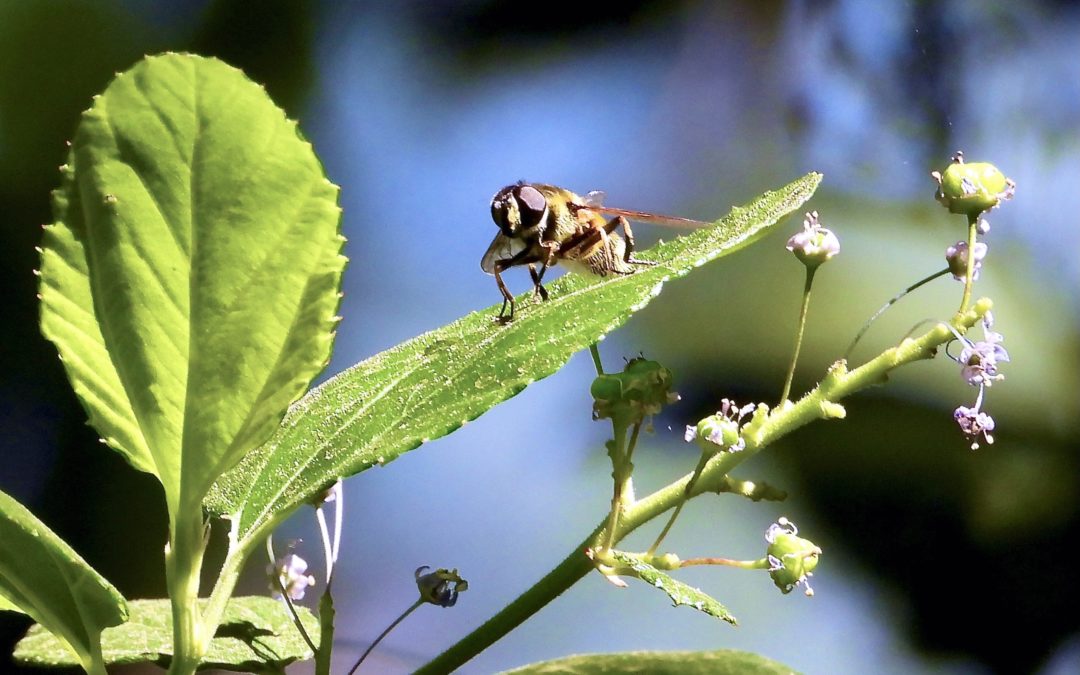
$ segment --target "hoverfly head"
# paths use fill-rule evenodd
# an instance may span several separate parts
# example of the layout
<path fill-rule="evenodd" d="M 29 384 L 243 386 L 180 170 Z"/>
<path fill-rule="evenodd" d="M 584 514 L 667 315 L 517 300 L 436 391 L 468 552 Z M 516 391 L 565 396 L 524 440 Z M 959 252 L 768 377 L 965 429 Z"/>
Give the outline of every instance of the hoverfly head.
<path fill-rule="evenodd" d="M 494 196 L 491 205 L 492 218 L 506 237 L 520 237 L 524 231 L 532 230 L 541 224 L 547 211 L 547 201 L 544 195 L 536 188 L 524 182 L 505 187 Z"/>

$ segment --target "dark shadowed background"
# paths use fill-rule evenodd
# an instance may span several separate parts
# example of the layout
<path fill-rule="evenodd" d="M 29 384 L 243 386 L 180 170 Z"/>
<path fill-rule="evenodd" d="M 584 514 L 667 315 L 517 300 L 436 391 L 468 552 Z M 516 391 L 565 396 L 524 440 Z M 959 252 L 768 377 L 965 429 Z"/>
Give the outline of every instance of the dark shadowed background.
<path fill-rule="evenodd" d="M 1080 535 L 1078 291 L 1080 287 L 1080 11 L 1068 2 L 625 2 L 603 12 L 573 2 L 185 2 L 0 0 L 0 488 L 22 500 L 130 598 L 162 596 L 165 516 L 156 483 L 101 446 L 69 388 L 53 348 L 38 333 L 34 250 L 78 115 L 117 72 L 147 53 L 180 49 L 219 57 L 245 71 L 299 122 L 341 190 L 349 267 L 336 352 L 325 377 L 398 342 L 494 303 L 500 296 L 477 262 L 493 235 L 487 203 L 497 188 L 521 178 L 607 192 L 609 205 L 708 219 L 813 169 L 826 175 L 813 206 L 842 239 L 843 253 L 819 273 L 796 392 L 811 386 L 873 311 L 892 294 L 943 265 L 943 249 L 963 236 L 963 221 L 935 204 L 929 170 L 944 167 L 954 150 L 995 163 L 1018 183 L 1017 198 L 991 214 L 990 252 L 976 293 L 990 296 L 1012 360 L 986 404 L 999 423 L 995 444 L 972 453 L 951 421 L 952 409 L 975 399 L 946 358 L 904 369 L 888 385 L 850 400 L 847 421 L 813 424 L 740 469 L 739 477 L 769 480 L 793 495 L 785 504 L 749 504 L 728 496 L 695 500 L 667 543 L 683 556 L 760 557 L 764 528 L 785 514 L 826 551 L 815 578 L 816 597 L 781 596 L 764 574 L 697 568 L 685 577 L 728 605 L 743 623 L 737 630 L 669 602 L 638 583 L 620 592 L 593 575 L 461 671 L 480 674 L 580 651 L 748 648 L 809 673 L 1075 673 L 1080 656 L 1073 544 Z M 346 482 L 346 550 L 335 584 L 341 669 L 414 598 L 412 571 L 419 565 L 458 567 L 471 585 L 454 609 L 423 608 L 382 643 L 372 671 L 407 672 L 450 644 L 540 578 L 604 515 L 610 497 L 604 426 L 589 421 L 591 360 L 578 354 L 564 370 L 446 438 Z M 638 452 L 638 491 L 648 491 L 691 469 L 697 453 L 681 441 L 683 427 L 715 409 L 721 396 L 773 402 L 779 394 L 792 339 L 803 270 L 782 247 L 799 222 L 794 218 L 756 246 L 675 284 L 600 348 L 610 369 L 640 351 L 674 369 L 683 401 L 666 412 Z M 942 279 L 901 303 L 870 331 L 854 358 L 868 358 L 923 320 L 948 318 L 959 300 L 960 284 Z M 319 561 L 315 521 L 307 510 L 286 525 L 278 540 L 301 539 L 300 555 Z M 0 615 L 3 655 L 27 626 L 23 616 Z M 254 562 L 241 592 L 263 593 L 262 561 Z M 670 235 L 640 227 L 639 244 Z M 527 274 L 509 273 L 515 291 L 528 288 Z M 652 530 L 629 544 L 646 547 Z"/>

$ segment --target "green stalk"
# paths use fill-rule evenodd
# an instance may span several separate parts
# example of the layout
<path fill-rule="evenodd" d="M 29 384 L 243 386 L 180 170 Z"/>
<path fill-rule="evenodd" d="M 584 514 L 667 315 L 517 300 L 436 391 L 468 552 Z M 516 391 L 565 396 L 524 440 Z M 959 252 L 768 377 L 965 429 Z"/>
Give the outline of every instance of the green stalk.
<path fill-rule="evenodd" d="M 96 639 L 91 641 L 90 645 L 91 651 L 87 658 L 83 660 L 83 666 L 88 675 L 108 675 L 104 662 L 101 646 L 100 633 L 96 636 Z"/>
<path fill-rule="evenodd" d="M 605 541 L 601 548 L 609 548 L 614 545 L 620 514 L 625 506 L 625 496 L 631 473 L 626 460 L 626 439 L 627 425 L 616 424 L 613 419 L 613 437 L 610 455 L 613 467 L 612 475 L 613 479 L 613 491 L 606 529 Z"/>
<path fill-rule="evenodd" d="M 905 364 L 933 357 L 938 347 L 954 337 L 946 324 L 939 324 L 920 337 L 906 340 L 852 371 L 847 371 L 843 362 L 836 362 L 817 387 L 794 404 L 779 407 L 766 417 L 754 419 L 744 427 L 745 450 L 735 453 L 719 453 L 708 462 L 694 485 L 687 488 L 695 474 L 690 473 L 627 508 L 621 517 L 613 540 L 615 544 L 645 523 L 678 505 L 687 493 L 692 497 L 708 492 L 720 492 L 727 486 L 727 474 L 736 466 L 786 434 L 815 420 L 841 417 L 843 410 L 836 401 L 884 380 L 888 372 Z M 525 621 L 595 568 L 583 550 L 597 545 L 607 526 L 606 520 L 580 543 L 550 572 L 506 607 L 457 643 L 416 671 L 420 675 L 448 673 L 458 668 Z M 973 310 L 957 316 L 953 321 L 953 327 L 965 330 L 979 321 L 991 307 L 990 300 L 977 302 Z"/>
<path fill-rule="evenodd" d="M 969 216 L 969 227 L 967 247 L 967 265 L 965 279 L 965 284 L 959 311 L 960 315 L 967 311 L 971 297 L 974 278 L 975 260 L 975 255 L 974 250 L 977 239 L 977 234 L 978 214 Z"/>
<path fill-rule="evenodd" d="M 787 401 L 791 388 L 795 370 L 802 344 L 812 285 L 817 266 L 806 266 L 806 276 L 797 332 L 794 352 L 785 381 L 783 392 L 780 398 L 780 405 Z"/>
<path fill-rule="evenodd" d="M 604 374 L 604 371 L 596 342 L 590 345 L 590 353 L 592 357 L 596 371 L 598 376 Z"/>
<path fill-rule="evenodd" d="M 652 545 L 648 550 L 647 555 L 649 557 L 653 556 L 657 550 L 675 522 L 683 507 L 689 499 L 690 492 L 694 487 L 704 468 L 713 455 L 712 453 L 706 453 L 704 452 L 700 455 L 698 463 L 686 485 L 683 495 L 683 497 L 675 507 L 668 521 Z"/>
<path fill-rule="evenodd" d="M 207 647 L 210 636 L 204 634 L 204 628 L 198 606 L 198 599 L 201 567 L 206 544 L 201 504 L 193 508 L 178 508 L 170 528 L 170 541 L 166 556 L 166 574 L 173 619 L 173 655 L 169 670 L 170 675 L 189 675 L 195 672 Z"/>
<path fill-rule="evenodd" d="M 873 323 L 875 321 L 894 304 L 907 295 L 933 280 L 949 273 L 949 266 L 916 282 L 894 296 L 875 312 L 863 325 L 845 352 L 843 359 L 848 360 L 855 347 Z"/>
<path fill-rule="evenodd" d="M 334 634 L 334 626 L 335 612 L 330 585 L 328 581 L 327 587 L 320 599 L 319 606 L 320 634 L 320 644 L 315 653 L 315 675 L 330 675 L 330 671 Z"/>
<path fill-rule="evenodd" d="M 424 598 L 419 598 L 406 610 L 397 618 L 373 641 L 348 672 L 348 675 L 353 675 L 359 668 L 362 663 L 374 649 L 390 632 L 413 612 L 424 603 Z"/>

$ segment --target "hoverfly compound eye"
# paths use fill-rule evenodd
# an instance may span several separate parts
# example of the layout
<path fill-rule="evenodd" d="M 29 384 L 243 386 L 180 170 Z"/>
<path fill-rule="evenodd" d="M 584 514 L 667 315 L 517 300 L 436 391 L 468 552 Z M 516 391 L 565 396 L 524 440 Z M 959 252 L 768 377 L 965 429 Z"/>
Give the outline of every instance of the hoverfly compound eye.
<path fill-rule="evenodd" d="M 516 196 L 521 216 L 522 225 L 525 227 L 535 227 L 541 220 L 547 207 L 547 201 L 543 194 L 538 190 L 530 185 L 520 185 L 516 191 Z"/>

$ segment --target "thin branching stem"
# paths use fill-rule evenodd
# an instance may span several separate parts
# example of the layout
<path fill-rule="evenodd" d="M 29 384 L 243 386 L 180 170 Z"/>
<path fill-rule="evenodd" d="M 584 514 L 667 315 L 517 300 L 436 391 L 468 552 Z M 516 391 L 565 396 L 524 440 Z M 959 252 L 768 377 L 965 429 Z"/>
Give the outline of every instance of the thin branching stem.
<path fill-rule="evenodd" d="M 948 267 L 947 267 L 914 283 L 893 297 L 883 305 L 865 322 L 848 347 L 844 354 L 844 359 L 848 360 L 857 344 L 875 321 L 890 307 L 908 294 L 916 290 L 922 286 L 950 272 Z"/>
<path fill-rule="evenodd" d="M 806 266 L 806 275 L 803 296 L 796 337 L 794 352 L 785 381 L 783 392 L 780 398 L 780 405 L 787 401 L 790 393 L 796 366 L 801 348 L 810 298 L 812 285 L 817 266 Z"/>
<path fill-rule="evenodd" d="M 648 550 L 646 555 L 650 557 L 654 555 L 674 524 L 682 509 L 688 500 L 693 489 L 697 481 L 709 460 L 716 454 L 703 452 L 699 458 L 699 461 L 687 483 L 682 497 L 674 509 L 670 517 L 664 527 Z"/>
<path fill-rule="evenodd" d="M 770 566 L 767 558 L 755 560 L 745 561 L 714 557 L 700 557 L 681 560 L 680 567 L 685 567 L 703 565 L 715 565 L 735 567 L 743 569 L 766 569 Z"/>
<path fill-rule="evenodd" d="M 293 602 L 285 586 L 280 577 L 276 575 L 276 580 L 284 601 L 292 617 L 294 624 L 298 630 L 305 642 L 312 651 L 313 655 L 318 659 L 319 650 L 305 628 Z"/>
<path fill-rule="evenodd" d="M 423 598 L 419 598 L 384 630 L 372 643 L 359 658 L 352 668 L 348 671 L 348 675 L 353 675 L 358 669 L 362 663 L 373 650 L 391 631 L 414 611 L 424 602 Z"/>

